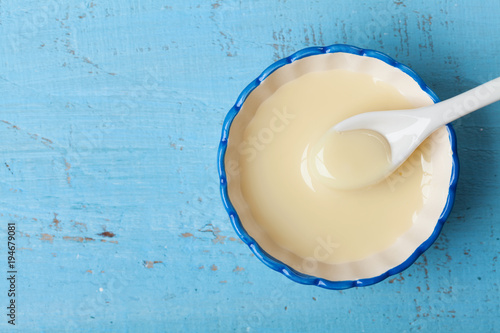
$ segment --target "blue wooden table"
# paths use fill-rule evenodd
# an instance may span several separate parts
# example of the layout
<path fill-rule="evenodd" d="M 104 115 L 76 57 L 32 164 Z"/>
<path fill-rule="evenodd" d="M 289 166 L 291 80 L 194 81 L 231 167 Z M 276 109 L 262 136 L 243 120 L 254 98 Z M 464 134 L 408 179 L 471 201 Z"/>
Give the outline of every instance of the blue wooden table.
<path fill-rule="evenodd" d="M 436 244 L 405 272 L 370 287 L 335 292 L 297 284 L 262 265 L 238 239 L 220 202 L 216 164 L 216 154 L 223 118 L 241 90 L 269 64 L 307 46 L 346 43 L 379 50 L 412 67 L 444 99 L 500 75 L 500 2 L 495 0 L 473 1 L 390 1 L 380 0 L 350 1 L 242 0 L 124 1 L 1 0 L 0 5 L 0 266 L 2 273 L 0 288 L 0 331 L 39 332 L 115 332 L 208 331 L 231 332 L 447 332 L 498 332 L 500 311 L 498 263 L 500 231 L 500 107 L 498 103 L 455 122 L 462 170 L 454 210 Z M 16 327 L 8 324 L 8 222 L 16 227 L 15 283 Z"/>

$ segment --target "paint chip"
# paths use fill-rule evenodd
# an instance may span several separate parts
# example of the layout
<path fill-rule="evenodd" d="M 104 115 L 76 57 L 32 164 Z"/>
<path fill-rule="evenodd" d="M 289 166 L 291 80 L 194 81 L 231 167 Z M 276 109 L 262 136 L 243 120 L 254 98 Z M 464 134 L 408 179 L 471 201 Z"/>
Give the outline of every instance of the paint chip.
<path fill-rule="evenodd" d="M 95 239 L 87 237 L 77 237 L 65 236 L 64 235 L 63 240 L 68 241 L 84 242 L 95 241 Z"/>
<path fill-rule="evenodd" d="M 48 242 L 53 243 L 53 241 L 54 235 L 46 234 L 47 233 L 42 233 L 40 239 L 40 240 L 45 241 L 50 241 Z"/>
<path fill-rule="evenodd" d="M 163 263 L 163 261 L 144 261 L 144 266 L 149 269 L 153 268 L 154 266 L 154 264 L 161 263 Z"/>
<path fill-rule="evenodd" d="M 57 230 L 61 230 L 61 226 L 60 228 L 59 224 L 61 221 L 57 219 L 58 214 L 57 213 L 53 213 L 54 215 L 53 222 L 54 223 L 49 226 L 52 226 L 50 227 L 55 226 L 56 231 Z"/>
<path fill-rule="evenodd" d="M 105 231 L 96 235 L 104 237 L 109 237 L 111 238 L 115 236 L 115 234 L 113 232 Z"/>

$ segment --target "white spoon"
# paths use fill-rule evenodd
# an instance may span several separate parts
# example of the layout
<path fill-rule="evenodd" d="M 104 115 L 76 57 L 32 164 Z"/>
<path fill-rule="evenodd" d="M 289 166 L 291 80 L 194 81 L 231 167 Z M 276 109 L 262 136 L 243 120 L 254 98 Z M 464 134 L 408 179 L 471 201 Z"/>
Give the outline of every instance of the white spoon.
<path fill-rule="evenodd" d="M 363 113 L 349 118 L 334 126 L 333 130 L 340 132 L 363 129 L 376 131 L 384 137 L 389 144 L 391 152 L 391 159 L 389 167 L 385 176 L 389 175 L 403 163 L 424 140 L 437 129 L 459 118 L 490 104 L 500 100 L 500 77 L 495 79 L 454 97 L 430 106 L 407 110 L 379 111 Z M 374 184 L 383 179 L 383 177 L 366 184 L 366 186 Z"/>

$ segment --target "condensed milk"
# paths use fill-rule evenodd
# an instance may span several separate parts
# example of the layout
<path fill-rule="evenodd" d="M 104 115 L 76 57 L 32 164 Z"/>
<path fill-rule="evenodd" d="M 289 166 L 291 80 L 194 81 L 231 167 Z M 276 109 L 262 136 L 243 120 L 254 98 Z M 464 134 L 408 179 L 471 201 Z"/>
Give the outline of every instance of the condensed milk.
<path fill-rule="evenodd" d="M 385 173 L 390 160 L 388 144 L 375 133 L 367 131 L 337 133 L 330 130 L 337 123 L 356 114 L 372 111 L 415 108 L 415 106 L 392 85 L 368 74 L 340 69 L 307 73 L 281 86 L 262 102 L 244 129 L 242 144 L 238 147 L 239 154 L 238 169 L 241 192 L 250 213 L 260 228 L 280 247 L 301 258 L 313 258 L 327 264 L 335 264 L 361 260 L 388 248 L 396 242 L 399 237 L 410 229 L 426 200 L 425 187 L 431 182 L 433 173 L 430 153 L 424 149 L 417 149 L 406 163 L 388 178 L 374 185 L 353 190 L 345 190 L 357 182 L 363 183 L 363 178 Z M 318 256 L 318 239 L 328 242 L 328 249 Z M 397 176 L 410 167 L 412 171 L 394 186 Z"/>

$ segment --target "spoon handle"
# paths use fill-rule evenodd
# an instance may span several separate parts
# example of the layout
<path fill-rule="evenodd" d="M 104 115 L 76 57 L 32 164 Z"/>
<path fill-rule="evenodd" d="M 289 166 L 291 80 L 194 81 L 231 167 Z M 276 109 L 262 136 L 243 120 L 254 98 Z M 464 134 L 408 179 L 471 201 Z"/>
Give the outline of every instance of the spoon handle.
<path fill-rule="evenodd" d="M 457 119 L 481 108 L 500 100 L 500 77 L 499 77 L 463 93 L 454 97 L 439 103 L 429 108 L 429 115 L 433 122 L 433 124 L 436 129 Z"/>

